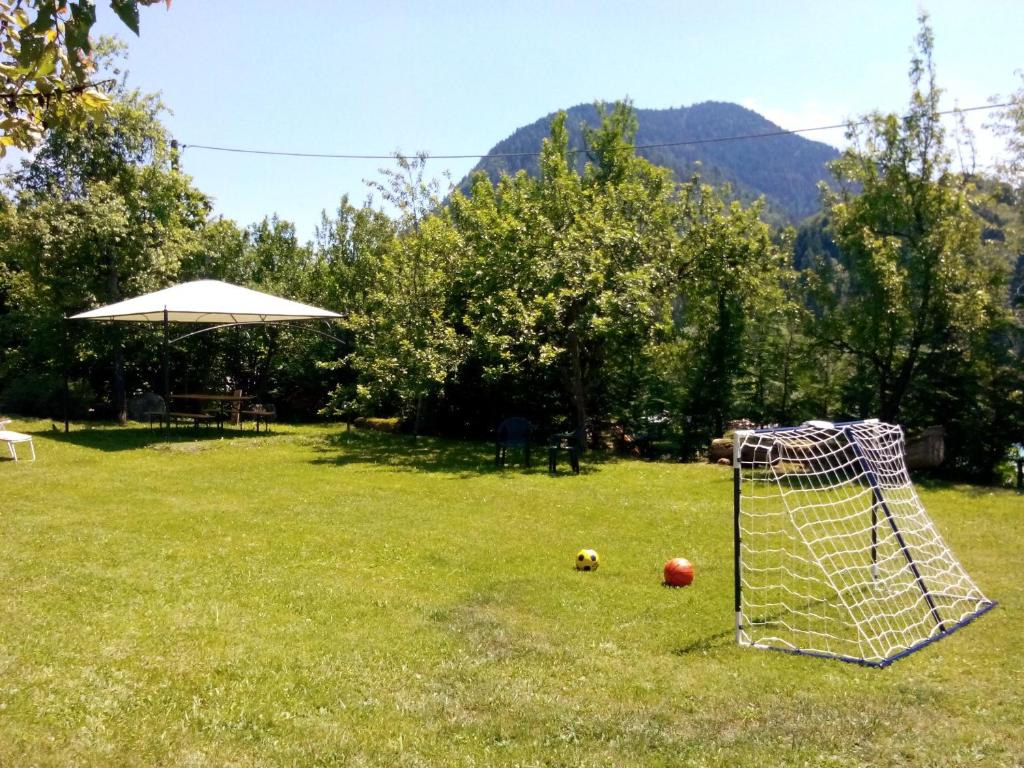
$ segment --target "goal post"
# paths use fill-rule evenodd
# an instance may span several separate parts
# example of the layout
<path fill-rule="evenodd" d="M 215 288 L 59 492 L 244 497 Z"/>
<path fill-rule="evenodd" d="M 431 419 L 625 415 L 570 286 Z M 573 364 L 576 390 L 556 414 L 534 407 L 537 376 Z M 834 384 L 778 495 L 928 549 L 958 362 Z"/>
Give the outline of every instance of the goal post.
<path fill-rule="evenodd" d="M 983 594 L 943 540 L 918 498 L 907 469 L 901 427 L 872 420 L 844 423 L 808 422 L 800 426 L 737 431 L 734 437 L 734 565 L 736 636 L 738 644 L 829 658 L 882 667 L 945 636 L 996 606 Z"/>

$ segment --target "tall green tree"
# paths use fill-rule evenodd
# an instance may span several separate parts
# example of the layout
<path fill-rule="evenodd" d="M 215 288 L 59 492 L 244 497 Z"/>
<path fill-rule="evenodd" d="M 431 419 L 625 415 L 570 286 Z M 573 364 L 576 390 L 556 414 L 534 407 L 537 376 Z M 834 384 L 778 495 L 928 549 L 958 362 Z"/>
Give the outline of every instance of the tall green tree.
<path fill-rule="evenodd" d="M 315 298 L 318 305 L 334 308 L 341 312 L 354 312 L 364 304 L 375 282 L 378 269 L 396 235 L 396 223 L 382 211 L 367 205 L 358 208 L 350 202 L 348 196 L 343 196 L 333 217 L 323 213 L 315 233 L 313 245 L 314 283 L 318 292 Z"/>
<path fill-rule="evenodd" d="M 1022 85 L 1007 98 L 1007 106 L 999 110 L 993 123 L 987 126 L 1003 137 L 1006 143 L 1004 155 L 998 169 L 1006 180 L 1019 189 L 1024 187 L 1024 71 L 1018 72 L 1022 80 Z"/>
<path fill-rule="evenodd" d="M 370 184 L 397 213 L 396 235 L 378 262 L 373 285 L 366 291 L 364 304 L 350 312 L 347 323 L 357 339 L 349 362 L 359 373 L 358 398 L 375 407 L 396 407 L 411 424 L 413 433 L 418 436 L 427 401 L 441 391 L 460 362 L 464 345 L 447 320 L 444 310 L 455 269 L 455 234 L 444 216 L 431 215 L 441 207 L 441 182 L 426 176 L 427 156 L 421 153 L 412 158 L 396 154 L 396 169 L 382 169 L 383 180 Z"/>
<path fill-rule="evenodd" d="M 836 263 L 821 265 L 817 272 L 816 301 L 821 310 L 818 327 L 821 337 L 836 350 L 852 357 L 858 367 L 869 373 L 874 391 L 872 407 L 884 421 L 897 421 L 924 358 L 946 344 L 968 343 L 985 323 L 1002 311 L 999 271 L 982 249 L 978 219 L 972 213 L 962 176 L 952 171 L 945 143 L 933 57 L 934 40 L 926 15 L 922 15 L 910 70 L 911 102 L 906 116 L 874 114 L 848 129 L 851 146 L 833 166 L 840 191 L 826 194 L 826 204 L 840 254 Z"/>
<path fill-rule="evenodd" d="M 792 339 L 787 339 L 793 308 L 783 288 L 788 265 L 784 248 L 773 240 L 771 229 L 761 220 L 759 203 L 745 209 L 739 202 L 725 203 L 720 194 L 697 178 L 683 187 L 679 203 L 678 224 L 681 238 L 674 335 L 664 350 L 665 376 L 679 381 L 674 399 L 687 424 L 685 440 L 687 453 L 702 447 L 713 437 L 722 434 L 726 420 L 740 415 L 761 418 L 768 409 L 770 368 L 769 358 L 780 360 L 778 375 L 785 376 L 786 355 L 792 355 Z M 780 407 L 784 408 L 789 395 L 783 380 Z"/>
<path fill-rule="evenodd" d="M 320 341 L 313 327 L 297 328 L 264 325 L 242 330 L 244 341 L 237 348 L 241 355 L 235 369 L 239 384 L 244 389 L 264 397 L 270 397 L 282 404 L 286 412 L 296 406 L 307 411 L 315 410 L 323 405 L 325 394 L 316 365 Z M 320 292 L 316 285 L 317 275 L 312 247 L 299 241 L 293 224 L 273 216 L 248 228 L 248 262 L 251 272 L 245 282 L 258 290 L 313 304 Z M 307 407 L 310 390 L 320 390 L 320 399 L 311 408 Z"/>
<path fill-rule="evenodd" d="M 324 389 L 330 393 L 323 412 L 350 418 L 367 404 L 358 396 L 357 385 L 362 374 L 353 365 L 356 339 L 354 328 L 362 325 L 362 313 L 377 289 L 378 275 L 396 237 L 395 222 L 383 212 L 368 205 L 356 207 L 343 195 L 333 217 L 323 213 L 313 241 L 316 294 L 310 298 L 315 305 L 331 308 L 345 315 L 346 320 L 333 326 L 332 335 L 336 337 L 333 355 L 319 355 L 315 364 L 330 376 Z"/>
<path fill-rule="evenodd" d="M 1024 84 L 1007 99 L 1008 106 L 999 111 L 994 122 L 988 126 L 1005 139 L 1005 151 L 1001 161 L 997 165 L 998 178 L 992 185 L 991 193 L 982 206 L 987 223 L 994 227 L 993 236 L 1005 242 L 1012 260 L 1011 302 L 1020 316 L 1024 316 Z M 1019 72 L 1021 77 L 1024 82 L 1024 72 Z"/>
<path fill-rule="evenodd" d="M 506 177 L 493 190 L 483 176 L 476 179 L 469 197 L 454 196 L 451 213 L 466 250 L 461 281 L 460 324 L 470 332 L 485 373 L 510 379 L 524 376 L 532 382 L 555 381 L 574 424 L 598 426 L 622 409 L 630 396 L 615 373 L 638 361 L 654 335 L 668 322 L 665 290 L 676 240 L 671 201 L 673 186 L 668 173 L 637 157 L 633 146 L 636 124 L 630 106 L 621 103 L 603 115 L 602 126 L 588 135 L 591 160 L 580 174 L 570 153 L 564 113 L 555 118 L 541 152 L 539 177 Z M 544 399 L 537 391 L 534 402 Z"/>
<path fill-rule="evenodd" d="M 191 249 L 209 211 L 209 203 L 174 166 L 172 149 L 159 117 L 161 106 L 158 99 L 119 89 L 114 95 L 107 120 L 91 126 L 64 124 L 52 128 L 38 152 L 9 180 L 16 203 L 10 238 L 3 244 L 3 261 L 17 273 L 16 290 L 12 291 L 12 310 L 40 332 L 23 343 L 39 356 L 55 361 L 51 369 L 59 370 L 61 353 L 55 341 L 47 346 L 44 339 L 61 337 L 62 317 L 84 309 L 115 301 L 166 285 L 177 272 L 180 259 Z M 107 331 L 106 346 L 115 349 L 111 396 L 117 415 L 124 418 L 126 395 L 122 327 Z"/>

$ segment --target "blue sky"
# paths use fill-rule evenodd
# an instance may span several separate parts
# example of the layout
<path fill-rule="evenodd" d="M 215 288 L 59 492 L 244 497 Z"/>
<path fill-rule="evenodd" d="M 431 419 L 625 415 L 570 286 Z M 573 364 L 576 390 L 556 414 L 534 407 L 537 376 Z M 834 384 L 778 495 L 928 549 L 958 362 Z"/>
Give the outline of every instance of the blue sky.
<path fill-rule="evenodd" d="M 732 2 L 489 1 L 349 2 L 322 0 L 174 0 L 170 11 L 159 5 L 143 9 L 141 37 L 136 38 L 113 18 L 106 0 L 98 0 L 101 33 L 115 32 L 129 43 L 129 82 L 145 91 L 160 91 L 172 112 L 164 120 L 180 143 L 301 152 L 380 154 L 425 150 L 435 155 L 483 153 L 518 127 L 558 109 L 581 103 L 630 97 L 639 108 L 663 108 L 713 100 L 738 102 L 791 129 L 835 123 L 871 110 L 902 111 L 908 99 L 907 70 L 920 5 L 912 0 Z M 181 166 L 215 202 L 215 211 L 245 226 L 273 213 L 296 224 L 301 239 L 310 237 L 323 209 L 333 211 L 342 194 L 361 204 L 384 161 L 304 159 L 225 154 L 192 148 L 184 151 Z M 1024 4 L 1018 0 L 925 1 L 935 32 L 938 79 L 946 94 L 946 106 L 975 106 L 1020 87 L 1020 34 L 1024 29 Z M 473 160 L 434 161 L 429 165 L 433 176 L 449 171 L 457 182 L 473 164 Z M 983 155 L 990 155 L 995 144 L 982 136 Z M 810 137 L 839 143 L 842 133 Z"/>

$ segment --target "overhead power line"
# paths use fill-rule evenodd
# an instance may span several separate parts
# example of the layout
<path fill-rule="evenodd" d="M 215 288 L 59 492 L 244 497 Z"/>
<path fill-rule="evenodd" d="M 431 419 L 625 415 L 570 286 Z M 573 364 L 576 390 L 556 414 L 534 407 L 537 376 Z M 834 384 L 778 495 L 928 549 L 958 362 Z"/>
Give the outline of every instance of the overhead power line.
<path fill-rule="evenodd" d="M 869 119 L 864 119 L 829 125 L 798 129 L 786 129 L 757 133 L 675 141 L 635 146 L 636 151 L 665 148 L 758 139 L 839 129 L 867 123 Z M 290 157 L 353 160 L 391 160 L 396 154 L 355 154 L 279 151 L 217 146 L 188 143 L 181 143 L 181 149 L 200 149 L 220 152 Z M 542 153 L 538 151 L 513 153 L 427 155 L 427 159 L 436 160 L 482 159 L 488 157 L 502 159 L 530 157 L 539 157 Z M 946 115 L 1010 107 L 1011 103 L 1000 103 L 939 111 L 937 115 Z M 573 149 L 568 152 L 574 154 L 588 151 L 584 149 Z"/>

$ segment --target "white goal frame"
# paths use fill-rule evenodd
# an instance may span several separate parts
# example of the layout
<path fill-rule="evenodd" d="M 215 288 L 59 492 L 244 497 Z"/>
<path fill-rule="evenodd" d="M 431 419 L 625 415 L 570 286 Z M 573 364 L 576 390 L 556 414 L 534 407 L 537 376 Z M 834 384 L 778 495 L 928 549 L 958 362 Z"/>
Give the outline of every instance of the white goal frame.
<path fill-rule="evenodd" d="M 982 593 L 942 539 L 917 496 L 906 466 L 903 429 L 873 419 L 846 423 L 808 422 L 800 426 L 736 431 L 734 438 L 734 562 L 736 641 L 742 645 L 883 667 L 956 631 L 996 606 Z"/>

